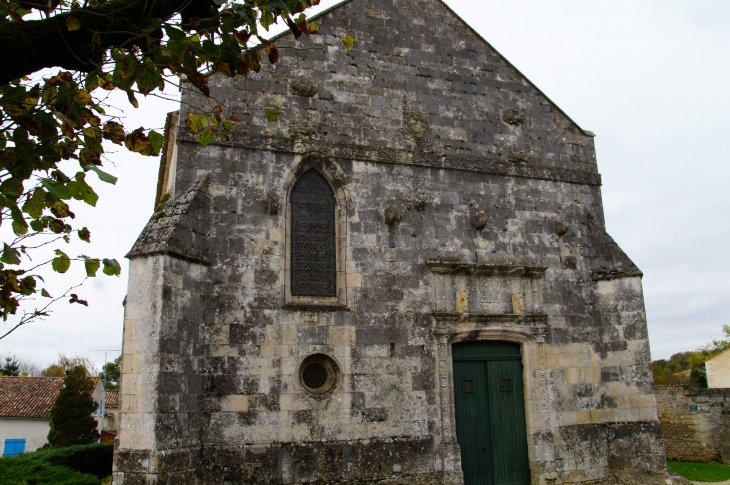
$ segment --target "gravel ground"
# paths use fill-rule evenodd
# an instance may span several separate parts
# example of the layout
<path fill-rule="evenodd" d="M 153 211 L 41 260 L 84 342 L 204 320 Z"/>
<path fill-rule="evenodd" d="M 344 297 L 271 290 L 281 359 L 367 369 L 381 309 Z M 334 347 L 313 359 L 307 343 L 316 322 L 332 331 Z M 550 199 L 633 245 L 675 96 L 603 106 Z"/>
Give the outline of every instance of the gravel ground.
<path fill-rule="evenodd" d="M 695 484 L 696 485 L 730 485 L 730 480 L 725 480 L 727 481 L 715 482 L 704 482 L 692 481 L 691 483 Z"/>

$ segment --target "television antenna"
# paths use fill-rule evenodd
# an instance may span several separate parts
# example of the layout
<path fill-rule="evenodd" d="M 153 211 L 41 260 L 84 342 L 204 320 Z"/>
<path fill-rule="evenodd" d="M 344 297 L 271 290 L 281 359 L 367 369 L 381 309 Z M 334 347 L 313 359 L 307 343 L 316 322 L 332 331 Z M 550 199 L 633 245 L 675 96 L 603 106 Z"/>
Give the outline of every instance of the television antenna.
<path fill-rule="evenodd" d="M 104 352 L 105 354 L 104 364 L 108 363 L 107 356 L 109 352 L 121 353 L 121 349 L 108 349 L 106 350 L 91 350 L 88 352 Z"/>

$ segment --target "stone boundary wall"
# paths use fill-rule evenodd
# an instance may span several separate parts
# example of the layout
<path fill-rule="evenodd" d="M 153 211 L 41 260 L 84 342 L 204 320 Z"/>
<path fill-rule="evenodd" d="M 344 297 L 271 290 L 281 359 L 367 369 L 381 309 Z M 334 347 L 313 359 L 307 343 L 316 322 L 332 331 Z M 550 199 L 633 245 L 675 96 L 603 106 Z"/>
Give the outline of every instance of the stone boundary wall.
<path fill-rule="evenodd" d="M 721 447 L 723 440 L 723 410 L 730 410 L 730 388 L 714 389 L 686 389 L 682 387 L 656 386 L 655 390 L 659 417 L 662 423 L 666 448 L 666 455 L 668 460 L 709 462 L 710 461 L 721 461 Z"/>

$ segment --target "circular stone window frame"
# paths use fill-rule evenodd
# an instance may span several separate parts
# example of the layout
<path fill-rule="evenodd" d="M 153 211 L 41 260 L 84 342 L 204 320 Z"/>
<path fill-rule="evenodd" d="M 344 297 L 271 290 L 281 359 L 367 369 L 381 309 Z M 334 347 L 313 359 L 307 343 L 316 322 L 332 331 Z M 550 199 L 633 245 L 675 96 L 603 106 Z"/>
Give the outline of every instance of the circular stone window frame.
<path fill-rule="evenodd" d="M 303 359 L 299 367 L 298 375 L 300 384 L 307 393 L 317 398 L 321 398 L 326 397 L 335 391 L 339 382 L 340 372 L 340 368 L 335 359 L 325 354 L 317 353 L 310 355 Z M 325 368 L 327 375 L 324 385 L 314 388 L 306 384 L 304 377 L 304 372 L 306 368 L 314 364 L 319 365 Z"/>

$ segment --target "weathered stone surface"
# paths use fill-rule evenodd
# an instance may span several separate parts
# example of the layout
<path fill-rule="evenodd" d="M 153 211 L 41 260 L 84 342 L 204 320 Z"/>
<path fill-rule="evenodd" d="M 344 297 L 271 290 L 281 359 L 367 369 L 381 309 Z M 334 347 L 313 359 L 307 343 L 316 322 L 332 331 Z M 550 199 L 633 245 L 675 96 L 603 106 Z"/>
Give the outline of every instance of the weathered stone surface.
<path fill-rule="evenodd" d="M 730 389 L 686 389 L 682 387 L 656 386 L 658 412 L 664 431 L 667 458 L 672 460 L 705 462 L 714 461 L 724 461 L 728 454 L 728 446 L 730 442 L 730 426 L 725 426 L 729 416 L 725 413 L 730 407 Z"/>
<path fill-rule="evenodd" d="M 438 0 L 352 0 L 319 17 L 322 35 L 310 37 L 322 49 L 288 50 L 278 63 L 246 78 L 210 77 L 211 94 L 239 119 L 229 142 L 200 147 L 182 127 L 170 141 L 177 153 L 172 180 L 163 190 L 174 197 L 149 223 L 132 250 L 124 346 L 123 413 L 114 483 L 389 483 L 462 483 L 461 456 L 455 433 L 451 344 L 473 340 L 502 340 L 521 344 L 530 475 L 533 483 L 657 483 L 666 479 L 663 445 L 653 389 L 640 272 L 606 232 L 593 139 Z M 323 174 L 335 192 L 336 297 L 292 297 L 289 194 L 297 178 L 312 168 Z M 330 356 L 340 372 L 334 389 L 321 396 L 306 391 L 300 383 L 300 365 L 313 353 Z M 184 87 L 180 120 L 191 110 L 211 110 L 213 102 Z M 274 39 L 278 46 L 305 47 L 288 34 Z M 353 52 L 339 46 L 345 32 L 357 38 Z M 278 122 L 266 122 L 264 107 L 280 109 Z"/>

